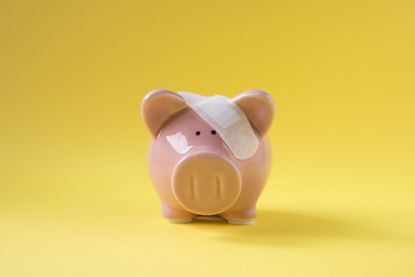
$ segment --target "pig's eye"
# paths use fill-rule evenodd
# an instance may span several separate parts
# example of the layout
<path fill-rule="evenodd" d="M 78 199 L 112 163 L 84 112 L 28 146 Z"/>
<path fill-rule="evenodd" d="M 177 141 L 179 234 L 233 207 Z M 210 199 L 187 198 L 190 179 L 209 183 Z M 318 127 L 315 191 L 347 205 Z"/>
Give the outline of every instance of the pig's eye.
<path fill-rule="evenodd" d="M 212 130 L 211 133 L 212 135 L 216 135 L 216 131 L 214 130 Z"/>
<path fill-rule="evenodd" d="M 195 134 L 196 135 L 198 136 L 202 133 L 200 131 L 196 131 Z"/>

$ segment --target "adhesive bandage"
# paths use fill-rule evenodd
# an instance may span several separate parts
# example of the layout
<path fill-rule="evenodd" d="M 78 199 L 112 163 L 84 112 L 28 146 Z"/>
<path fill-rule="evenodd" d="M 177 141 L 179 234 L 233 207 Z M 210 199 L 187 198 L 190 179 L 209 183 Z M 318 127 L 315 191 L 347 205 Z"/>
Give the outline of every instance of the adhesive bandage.
<path fill-rule="evenodd" d="M 203 96 L 188 92 L 179 92 L 189 107 L 193 110 L 209 125 L 218 133 L 235 157 L 240 160 L 244 160 L 253 156 L 257 150 L 259 143 L 257 138 L 246 116 L 240 107 L 227 97 L 217 95 L 209 97 Z"/>

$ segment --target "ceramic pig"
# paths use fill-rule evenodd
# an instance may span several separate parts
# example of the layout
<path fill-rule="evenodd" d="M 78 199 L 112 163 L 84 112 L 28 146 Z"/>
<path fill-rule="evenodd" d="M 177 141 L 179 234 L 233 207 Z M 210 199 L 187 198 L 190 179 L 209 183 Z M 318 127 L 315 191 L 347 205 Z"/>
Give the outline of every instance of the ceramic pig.
<path fill-rule="evenodd" d="M 195 217 L 204 216 L 220 217 L 233 224 L 251 224 L 256 216 L 256 203 L 267 180 L 271 165 L 271 149 L 266 135 L 271 125 L 274 114 L 274 104 L 269 94 L 259 90 L 248 90 L 231 99 L 219 96 L 211 98 L 159 89 L 149 92 L 142 102 L 142 116 L 152 136 L 149 148 L 148 156 L 150 177 L 161 202 L 162 215 L 171 222 L 180 223 L 191 222 Z"/>

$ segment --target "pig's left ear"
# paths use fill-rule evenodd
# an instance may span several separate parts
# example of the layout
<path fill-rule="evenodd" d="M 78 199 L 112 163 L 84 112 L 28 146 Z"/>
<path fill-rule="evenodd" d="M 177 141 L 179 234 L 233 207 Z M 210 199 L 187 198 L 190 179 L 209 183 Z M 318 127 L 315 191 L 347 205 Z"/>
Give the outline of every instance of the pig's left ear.
<path fill-rule="evenodd" d="M 188 107 L 187 106 L 183 98 L 179 94 L 172 92 L 168 90 L 161 89 L 157 89 L 150 92 L 145 96 L 141 104 L 141 113 L 144 120 L 149 130 L 155 138 L 159 132 L 172 117 L 179 112 Z"/>
<path fill-rule="evenodd" d="M 275 106 L 273 101 L 270 95 L 264 91 L 256 90 L 249 90 L 243 92 L 236 96 L 233 100 L 244 112 L 252 126 L 256 130 L 260 136 L 265 136 L 271 125 L 274 115 Z"/>

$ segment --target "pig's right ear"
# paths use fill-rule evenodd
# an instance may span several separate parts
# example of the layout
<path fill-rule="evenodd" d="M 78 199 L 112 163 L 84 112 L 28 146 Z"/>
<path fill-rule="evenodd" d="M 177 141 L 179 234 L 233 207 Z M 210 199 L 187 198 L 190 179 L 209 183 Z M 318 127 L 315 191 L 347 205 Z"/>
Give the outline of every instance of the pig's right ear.
<path fill-rule="evenodd" d="M 144 98 L 141 104 L 141 113 L 144 120 L 149 130 L 154 137 L 156 137 L 158 133 L 172 116 L 186 108 L 187 106 L 183 98 L 178 94 L 167 90 L 161 89 L 157 89 L 149 92 Z"/>

